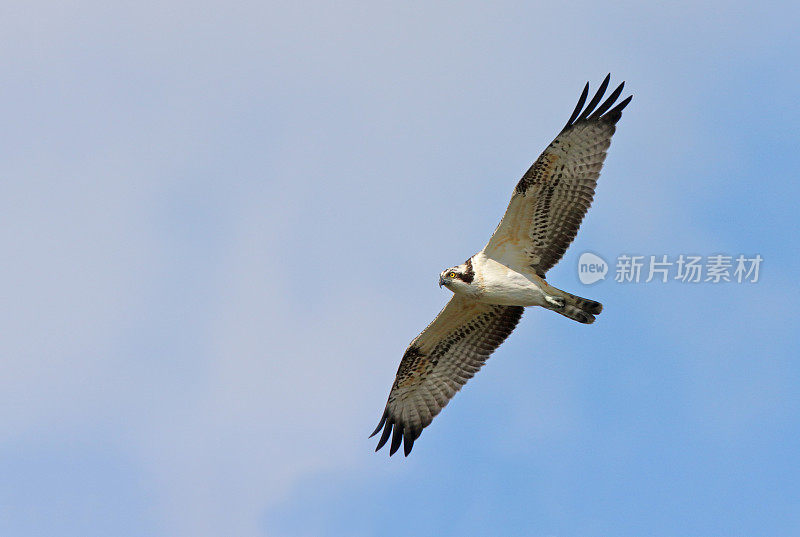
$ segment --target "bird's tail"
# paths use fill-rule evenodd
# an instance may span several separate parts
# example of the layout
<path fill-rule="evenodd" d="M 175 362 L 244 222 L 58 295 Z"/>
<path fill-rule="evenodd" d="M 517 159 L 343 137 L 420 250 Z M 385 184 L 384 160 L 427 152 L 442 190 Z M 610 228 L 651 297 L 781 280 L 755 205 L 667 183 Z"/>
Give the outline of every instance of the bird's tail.
<path fill-rule="evenodd" d="M 559 296 L 566 300 L 563 308 L 555 308 L 552 310 L 573 320 L 586 324 L 592 324 L 595 320 L 595 316 L 601 313 L 602 309 L 602 304 L 596 301 L 581 297 L 559 290 Z"/>

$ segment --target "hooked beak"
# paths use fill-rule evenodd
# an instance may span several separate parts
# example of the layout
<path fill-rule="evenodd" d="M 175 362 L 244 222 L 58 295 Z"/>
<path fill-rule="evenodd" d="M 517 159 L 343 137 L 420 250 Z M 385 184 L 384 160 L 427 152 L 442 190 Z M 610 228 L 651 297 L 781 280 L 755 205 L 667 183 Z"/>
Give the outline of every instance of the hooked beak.
<path fill-rule="evenodd" d="M 439 287 L 441 288 L 446 282 L 445 278 L 444 277 L 440 275 L 439 282 Z"/>

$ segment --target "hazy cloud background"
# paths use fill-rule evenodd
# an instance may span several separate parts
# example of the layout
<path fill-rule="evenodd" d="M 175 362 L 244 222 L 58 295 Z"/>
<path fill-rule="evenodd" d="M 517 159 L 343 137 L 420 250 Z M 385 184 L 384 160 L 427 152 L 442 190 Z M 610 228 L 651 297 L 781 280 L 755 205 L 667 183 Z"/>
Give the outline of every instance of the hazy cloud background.
<path fill-rule="evenodd" d="M 25 2 L 0 9 L 0 87 L 4 128 L 0 130 L 0 245 L 3 249 L 0 398 L 0 531 L 4 535 L 223 535 L 792 535 L 800 531 L 798 366 L 797 237 L 798 8 L 794 3 L 573 4 L 351 3 Z M 403 349 L 448 298 L 436 285 L 437 273 L 480 249 L 501 216 L 515 182 L 567 119 L 586 79 L 596 86 L 609 71 L 635 95 L 615 137 L 594 205 L 573 247 L 549 277 L 556 285 L 603 301 L 607 309 L 591 328 L 536 309 L 527 312 L 517 332 L 423 435 L 408 460 L 373 454 L 368 434 L 377 422 Z M 603 254 L 759 253 L 766 259 L 756 285 L 580 285 L 574 267 L 586 249 Z"/>

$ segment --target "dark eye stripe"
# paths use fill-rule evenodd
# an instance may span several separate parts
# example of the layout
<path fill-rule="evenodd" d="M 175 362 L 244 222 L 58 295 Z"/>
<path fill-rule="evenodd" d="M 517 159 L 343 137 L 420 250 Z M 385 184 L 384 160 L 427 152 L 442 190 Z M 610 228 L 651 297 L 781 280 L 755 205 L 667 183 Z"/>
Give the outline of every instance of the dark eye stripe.
<path fill-rule="evenodd" d="M 469 258 L 466 262 L 466 270 L 465 274 L 459 276 L 459 278 L 466 283 L 470 284 L 473 280 L 475 275 L 472 263 L 472 258 Z"/>

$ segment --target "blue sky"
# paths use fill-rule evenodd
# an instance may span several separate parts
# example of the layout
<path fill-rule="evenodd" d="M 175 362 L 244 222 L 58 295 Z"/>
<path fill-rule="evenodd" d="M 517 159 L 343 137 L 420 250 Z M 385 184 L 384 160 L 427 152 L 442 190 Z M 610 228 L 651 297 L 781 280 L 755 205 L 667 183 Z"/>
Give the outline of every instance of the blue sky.
<path fill-rule="evenodd" d="M 800 531 L 800 366 L 798 359 L 797 127 L 800 117 L 796 3 L 548 4 L 397 3 L 374 6 L 358 3 L 28 2 L 4 6 L 0 18 L 3 128 L 0 132 L 0 240 L 4 255 L 0 393 L 0 534 L 10 536 L 341 536 L 372 535 L 680 536 L 795 535 Z M 513 185 L 565 122 L 586 80 L 596 86 L 608 71 L 634 95 L 615 136 L 593 206 L 572 248 L 547 278 L 557 286 L 604 302 L 605 310 L 592 327 L 541 310 L 528 310 L 515 333 L 424 433 L 409 459 L 375 454 L 371 438 L 403 350 L 448 299 L 436 285 L 438 273 L 481 249 L 504 210 Z M 759 254 L 765 259 L 758 284 L 619 284 L 608 280 L 587 288 L 577 280 L 576 260 L 586 250 L 613 259 L 617 254 Z"/>

